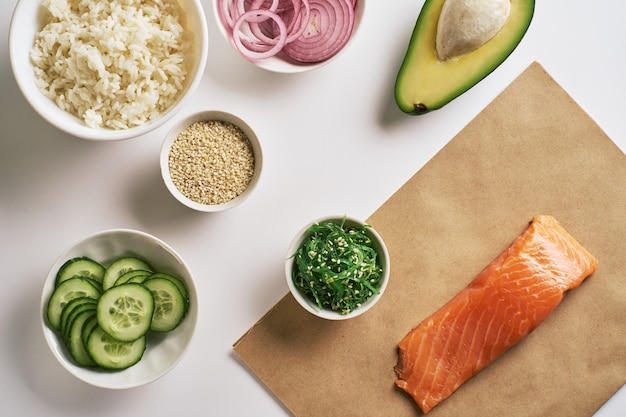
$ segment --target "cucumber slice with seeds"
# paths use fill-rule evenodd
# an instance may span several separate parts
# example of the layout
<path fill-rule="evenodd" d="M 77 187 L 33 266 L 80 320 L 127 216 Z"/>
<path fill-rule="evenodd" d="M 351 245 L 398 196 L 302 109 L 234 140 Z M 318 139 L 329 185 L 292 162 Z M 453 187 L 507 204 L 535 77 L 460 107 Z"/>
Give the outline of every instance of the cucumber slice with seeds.
<path fill-rule="evenodd" d="M 136 257 L 124 257 L 116 260 L 105 270 L 102 283 L 103 290 L 106 290 L 114 286 L 115 283 L 120 276 L 129 271 L 136 270 L 147 270 L 152 271 L 152 267 L 144 260 Z"/>
<path fill-rule="evenodd" d="M 50 297 L 47 307 L 46 316 L 51 326 L 56 330 L 60 330 L 60 319 L 63 309 L 68 302 L 76 298 L 83 297 L 100 298 L 100 291 L 92 284 L 88 278 L 77 277 L 68 279 L 60 283 L 54 290 Z"/>
<path fill-rule="evenodd" d="M 185 283 L 178 277 L 174 275 L 160 272 L 156 272 L 147 279 L 158 278 L 162 278 L 167 279 L 174 283 L 178 288 L 182 295 L 184 299 L 185 305 L 185 313 L 187 312 L 189 305 L 189 295 L 188 290 Z"/>
<path fill-rule="evenodd" d="M 99 325 L 103 330 L 118 341 L 129 342 L 136 340 L 145 335 L 150 328 L 155 305 L 153 296 L 151 291 L 141 284 L 133 283 L 127 283 L 112 287 L 107 290 L 100 296 L 97 306 L 97 314 Z"/>
<path fill-rule="evenodd" d="M 97 326 L 92 330 L 87 339 L 86 349 L 92 360 L 99 366 L 103 368 L 118 370 L 125 369 L 137 363 L 142 357 L 146 347 L 146 338 L 143 336 L 131 342 L 124 342 L 117 340 L 104 331 L 101 327 Z"/>
<path fill-rule="evenodd" d="M 75 257 L 67 261 L 62 265 L 57 274 L 55 284 L 57 286 L 62 282 L 70 278 L 79 277 L 89 278 L 101 283 L 103 279 L 105 268 L 99 263 L 88 257 Z"/>
<path fill-rule="evenodd" d="M 177 286 L 171 280 L 164 278 L 152 278 L 145 281 L 144 285 L 151 291 L 154 298 L 155 307 L 150 329 L 157 332 L 168 332 L 176 328 L 184 318 L 186 311 L 186 301 Z"/>

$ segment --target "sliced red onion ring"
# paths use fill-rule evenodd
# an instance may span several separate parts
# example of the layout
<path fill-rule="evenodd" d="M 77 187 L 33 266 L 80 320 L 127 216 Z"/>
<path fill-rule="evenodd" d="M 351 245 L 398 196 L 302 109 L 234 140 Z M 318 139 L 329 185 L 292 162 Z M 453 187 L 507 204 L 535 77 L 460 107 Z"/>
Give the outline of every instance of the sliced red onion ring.
<path fill-rule="evenodd" d="M 252 9 L 265 8 L 273 8 L 272 12 L 273 11 L 280 14 L 281 13 L 290 9 L 291 11 L 293 2 L 290 0 L 259 0 L 244 0 L 246 4 L 246 10 Z M 274 3 L 278 3 L 275 5 Z"/>
<path fill-rule="evenodd" d="M 291 8 L 283 8 L 283 12 L 277 12 L 286 23 L 287 24 L 288 34 L 287 43 L 293 42 L 301 36 L 304 32 L 306 30 L 310 14 L 309 0 L 291 0 L 292 6 Z M 278 29 L 276 27 L 272 27 L 267 30 L 273 33 Z"/>
<path fill-rule="evenodd" d="M 239 16 L 249 10 L 269 10 L 276 13 L 281 0 L 238 0 L 236 3 Z"/>
<path fill-rule="evenodd" d="M 225 27 L 231 30 L 234 24 L 233 15 L 233 2 L 228 0 L 217 0 L 217 8 L 218 16 L 222 23 Z"/>
<path fill-rule="evenodd" d="M 258 60 L 268 58 L 277 54 L 281 51 L 292 60 L 303 63 L 313 63 L 325 61 L 340 51 L 350 39 L 354 25 L 356 0 L 218 0 L 218 12 L 220 20 L 229 30 L 237 50 L 249 60 Z"/>
<path fill-rule="evenodd" d="M 343 48 L 350 38 L 354 24 L 355 13 L 353 7 L 348 4 L 350 0 L 309 0 L 310 8 L 310 15 L 307 30 L 297 39 L 285 45 L 283 51 L 286 55 L 299 62 L 312 63 L 324 61 L 335 55 Z"/>
<path fill-rule="evenodd" d="M 283 20 L 275 13 L 270 10 L 250 10 L 240 15 L 235 21 L 233 28 L 233 41 L 238 51 L 245 57 L 250 60 L 258 60 L 267 58 L 275 55 L 283 48 L 286 43 L 287 28 Z M 262 45 L 254 42 L 254 40 L 246 39 L 246 36 L 242 29 L 242 25 L 261 22 L 270 18 L 275 21 L 279 30 L 278 35 L 274 38 L 278 41 L 266 50 L 263 50 Z"/>
<path fill-rule="evenodd" d="M 291 5 L 291 9 L 284 5 L 280 6 L 278 3 L 286 0 L 275 0 L 279 9 L 285 10 L 281 12 L 276 11 L 287 27 L 287 36 L 286 43 L 292 42 L 302 34 L 306 27 L 302 19 L 306 16 L 307 20 L 309 15 L 308 1 L 304 0 L 287 0 Z M 273 45 L 276 43 L 275 35 L 279 32 L 276 21 L 267 19 L 265 22 L 260 22 L 260 24 L 251 26 L 251 31 L 258 39 Z M 250 10 L 256 10 L 264 0 L 253 0 Z M 306 8 L 302 14 L 301 7 Z M 271 21 L 271 25 L 266 23 Z M 272 8 L 275 6 L 272 3 Z"/>

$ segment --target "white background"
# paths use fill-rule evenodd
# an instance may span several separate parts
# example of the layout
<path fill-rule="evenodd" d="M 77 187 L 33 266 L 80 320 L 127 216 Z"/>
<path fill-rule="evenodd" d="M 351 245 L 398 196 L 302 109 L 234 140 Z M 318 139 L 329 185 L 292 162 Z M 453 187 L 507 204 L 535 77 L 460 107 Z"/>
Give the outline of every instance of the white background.
<path fill-rule="evenodd" d="M 308 221 L 327 214 L 345 214 L 366 219 L 531 63 L 537 60 L 621 148 L 626 150 L 626 3 L 619 0 L 538 0 L 532 25 L 518 48 L 494 73 L 445 108 L 420 117 L 403 115 L 394 104 L 392 92 L 395 78 L 423 0 L 368 0 L 362 27 L 354 44 L 334 63 L 309 73 L 284 75 L 259 70 L 236 55 L 216 29 L 210 0 L 202 0 L 209 26 L 210 49 L 204 78 L 192 101 L 168 124 L 144 137 L 117 143 L 94 143 L 70 137 L 47 124 L 26 103 L 12 77 L 8 52 L 8 29 L 16 0 L 0 1 L 0 263 L 1 267 L 0 314 L 0 415 L 5 416 L 162 416 L 167 415 L 280 416 L 289 414 L 232 352 L 232 344 L 288 291 L 283 274 L 283 262 L 291 236 Z M 189 264 L 196 277 L 201 303 L 197 334 L 185 358 L 165 377 L 147 386 L 125 391 L 111 391 L 91 387 L 70 376 L 56 361 L 45 344 L 40 325 L 39 300 L 44 277 L 59 254 L 82 237 L 106 228 L 135 228 L 156 235 L 174 247 Z M 159 148 L 168 128 L 186 113 L 213 108 L 237 114 L 257 130 L 264 152 L 264 171 L 257 192 L 239 207 L 220 214 L 195 213 L 174 201 L 161 182 L 158 161 Z M 623 416 L 626 409 L 626 388 L 595 415 L 605 417 Z"/>

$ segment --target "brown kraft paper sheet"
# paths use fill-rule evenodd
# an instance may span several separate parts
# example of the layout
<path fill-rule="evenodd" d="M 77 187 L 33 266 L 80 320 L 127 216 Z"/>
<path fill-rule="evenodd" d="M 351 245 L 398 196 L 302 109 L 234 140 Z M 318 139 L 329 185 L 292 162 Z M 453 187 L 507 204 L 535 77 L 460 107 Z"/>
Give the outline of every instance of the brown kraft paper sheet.
<path fill-rule="evenodd" d="M 626 381 L 626 157 L 606 135 L 537 62 L 531 65 L 433 158 L 366 220 L 384 237 L 391 257 L 391 279 L 383 299 L 369 312 L 350 321 L 334 322 L 315 318 L 300 307 L 289 293 L 233 345 L 237 355 L 295 417 L 409 417 L 423 415 L 410 397 L 395 387 L 397 354 L 397 343 L 416 325 L 462 289 L 521 233 L 535 214 L 551 214 L 600 261 L 598 271 L 570 293 L 540 327 L 473 378 L 427 415 L 431 416 L 588 417 L 598 410 Z"/>

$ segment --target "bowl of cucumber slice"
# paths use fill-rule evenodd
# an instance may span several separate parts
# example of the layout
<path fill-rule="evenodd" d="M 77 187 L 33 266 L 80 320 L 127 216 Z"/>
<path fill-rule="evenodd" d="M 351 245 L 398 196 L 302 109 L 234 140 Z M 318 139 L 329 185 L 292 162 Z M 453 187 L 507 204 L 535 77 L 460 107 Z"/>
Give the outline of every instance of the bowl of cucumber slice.
<path fill-rule="evenodd" d="M 193 276 L 183 259 L 165 242 L 147 233 L 129 229 L 113 229 L 92 234 L 64 251 L 51 267 L 45 281 L 41 298 L 42 325 L 44 336 L 53 354 L 63 367 L 80 380 L 95 386 L 112 389 L 127 389 L 147 384 L 161 377 L 174 368 L 187 351 L 195 330 L 198 314 L 198 298 Z"/>

